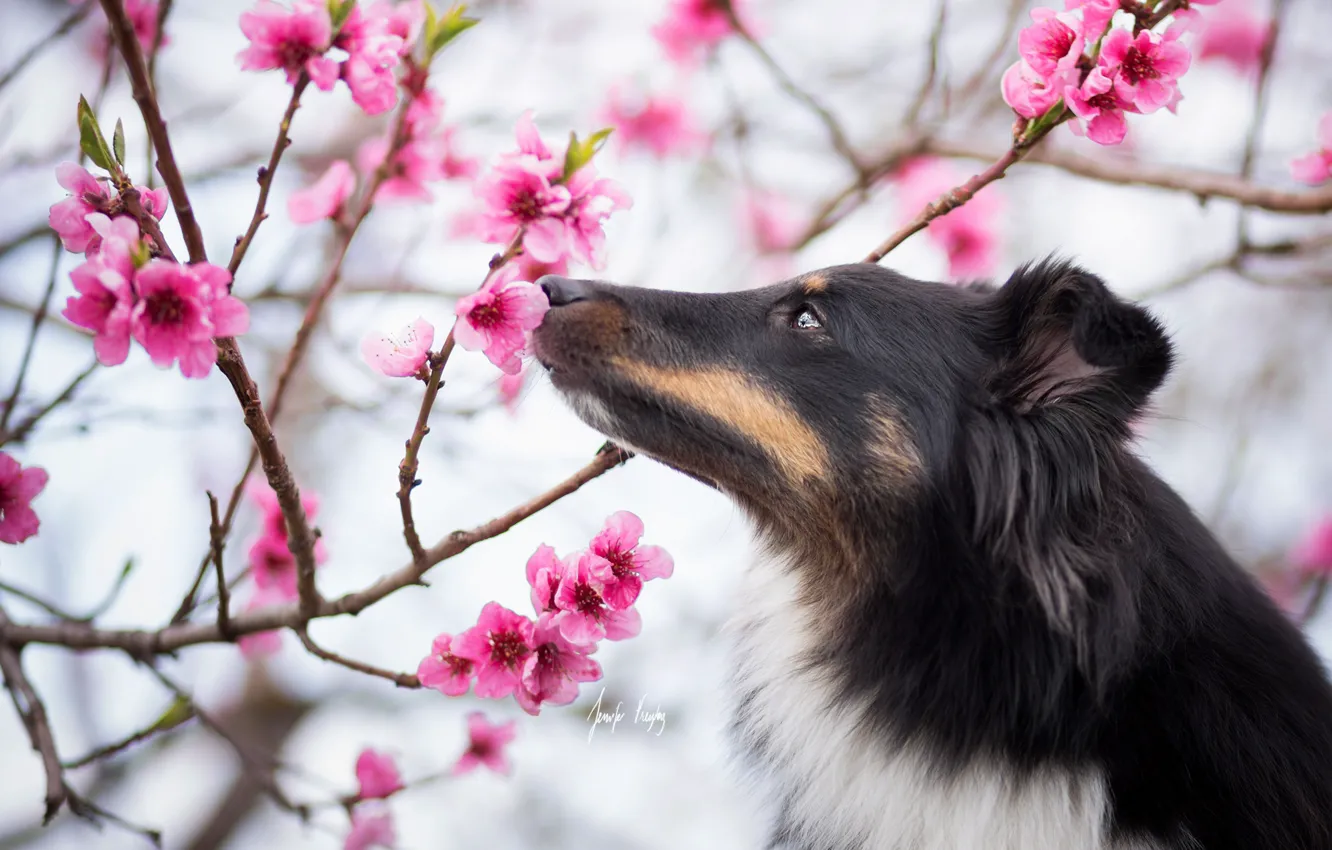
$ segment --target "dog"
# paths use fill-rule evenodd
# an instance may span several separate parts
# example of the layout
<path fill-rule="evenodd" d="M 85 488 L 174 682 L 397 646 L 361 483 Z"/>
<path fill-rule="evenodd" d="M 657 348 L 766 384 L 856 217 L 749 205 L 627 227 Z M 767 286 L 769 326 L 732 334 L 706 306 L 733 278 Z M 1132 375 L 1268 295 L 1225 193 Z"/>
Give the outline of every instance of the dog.
<path fill-rule="evenodd" d="M 1172 345 L 1150 313 L 1115 296 L 1099 278 L 1068 262 L 1052 259 L 1018 269 L 1003 286 L 929 284 L 866 264 L 831 267 L 768 287 L 723 294 L 666 292 L 548 276 L 540 280 L 552 307 L 533 337 L 533 350 L 559 392 L 586 423 L 622 445 L 728 494 L 751 518 L 762 546 L 736 617 L 733 738 L 772 805 L 771 849 L 814 850 L 1326 850 L 1332 847 L 1332 686 L 1304 638 L 1178 496 L 1132 452 L 1130 429 L 1172 367 Z"/>

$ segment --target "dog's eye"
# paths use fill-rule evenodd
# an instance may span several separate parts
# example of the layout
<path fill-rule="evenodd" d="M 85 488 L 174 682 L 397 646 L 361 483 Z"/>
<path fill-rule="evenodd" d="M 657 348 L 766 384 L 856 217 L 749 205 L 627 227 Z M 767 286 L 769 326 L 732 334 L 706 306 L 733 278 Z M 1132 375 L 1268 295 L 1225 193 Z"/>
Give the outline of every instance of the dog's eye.
<path fill-rule="evenodd" d="M 822 328 L 822 323 L 816 314 L 810 309 L 806 308 L 797 314 L 791 323 L 793 327 L 800 330 L 816 330 Z"/>

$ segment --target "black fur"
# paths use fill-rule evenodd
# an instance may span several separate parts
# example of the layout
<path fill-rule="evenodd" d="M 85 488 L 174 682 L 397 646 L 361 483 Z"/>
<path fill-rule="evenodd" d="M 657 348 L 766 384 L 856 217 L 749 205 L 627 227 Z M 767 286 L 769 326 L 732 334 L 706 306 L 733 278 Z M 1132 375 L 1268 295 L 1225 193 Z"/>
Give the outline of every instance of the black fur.
<path fill-rule="evenodd" d="M 1169 372 L 1173 352 L 1162 328 L 1145 310 L 1116 298 L 1098 278 L 1064 262 L 1047 262 L 1018 270 L 1003 287 L 955 288 L 913 281 L 874 266 L 842 266 L 818 272 L 825 286 L 805 287 L 800 280 L 722 296 L 650 292 L 581 281 L 537 333 L 537 351 L 562 391 L 598 398 L 615 420 L 597 427 L 735 496 L 777 546 L 800 552 L 832 548 L 804 518 L 820 498 L 848 540 L 850 565 L 823 565 L 840 597 L 835 638 L 813 662 L 837 669 L 844 696 L 869 699 L 884 739 L 924 743 L 944 775 L 980 758 L 998 759 L 1020 774 L 1051 766 L 1101 769 L 1108 783 L 1112 835 L 1177 850 L 1326 850 L 1332 847 L 1332 692 L 1319 661 L 1299 632 L 1228 555 L 1183 501 L 1131 452 L 1129 427 Z M 718 366 L 742 372 L 786 401 L 828 448 L 831 493 L 808 495 L 781 478 L 763 449 L 727 426 L 622 381 L 608 365 L 607 352 L 677 369 Z M 889 403 L 920 466 L 911 482 L 883 479 L 868 463 L 868 417 L 878 399 Z M 612 313 L 593 344 L 582 324 L 598 305 Z M 823 327 L 811 333 L 793 326 L 793 316 L 814 309 Z"/>

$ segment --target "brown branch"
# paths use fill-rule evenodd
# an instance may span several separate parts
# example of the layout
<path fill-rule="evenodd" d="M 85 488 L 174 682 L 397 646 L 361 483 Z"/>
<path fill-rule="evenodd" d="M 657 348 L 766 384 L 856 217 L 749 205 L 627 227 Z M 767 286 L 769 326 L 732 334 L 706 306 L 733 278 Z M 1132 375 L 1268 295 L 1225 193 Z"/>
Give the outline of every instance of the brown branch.
<path fill-rule="evenodd" d="M 219 516 L 218 500 L 211 491 L 206 491 L 210 512 L 210 525 L 209 534 L 211 558 L 215 566 L 218 589 L 218 601 L 217 622 L 219 630 L 224 637 L 231 637 L 230 610 L 230 594 L 225 575 L 223 556 L 225 541 Z"/>
<path fill-rule="evenodd" d="M 1270 72 L 1274 61 L 1282 17 L 1287 5 L 1286 0 L 1273 0 L 1268 32 L 1260 53 L 1257 81 L 1255 85 L 1251 120 L 1246 137 L 1239 175 L 1241 179 L 1249 180 L 1252 176 L 1257 157 L 1257 151 L 1262 128 L 1266 120 Z M 1237 225 L 1236 242 L 1242 248 L 1249 241 L 1248 218 L 1245 208 L 1241 207 Z"/>
<path fill-rule="evenodd" d="M 892 145 L 891 149 L 874 162 L 866 167 L 864 183 L 857 181 L 850 184 L 820 207 L 803 233 L 796 238 L 789 250 L 798 250 L 835 226 L 868 199 L 870 187 L 876 182 L 897 169 L 907 160 L 920 154 L 928 143 L 927 138 L 910 136 Z"/>
<path fill-rule="evenodd" d="M 413 491 L 421 482 L 416 477 L 419 467 L 419 451 L 425 437 L 429 432 L 428 419 L 441 386 L 444 367 L 454 347 L 454 333 L 450 330 L 438 354 L 432 354 L 430 358 L 431 365 L 426 388 L 412 435 L 406 442 L 405 456 L 399 465 L 399 489 L 397 494 L 403 526 L 403 533 L 415 565 L 423 563 L 426 554 L 415 526 L 411 497 Z"/>
<path fill-rule="evenodd" d="M 38 423 L 59 406 L 68 402 L 76 391 L 98 368 L 99 364 L 95 361 L 74 377 L 56 397 L 42 407 L 28 415 L 9 432 L 0 432 L 0 446 L 13 442 L 22 443 L 33 430 Z"/>
<path fill-rule="evenodd" d="M 419 689 L 422 685 L 415 674 L 398 673 L 344 657 L 321 647 L 310 638 L 307 628 L 303 626 L 295 629 L 296 634 L 306 649 L 313 655 L 324 660 L 347 668 L 360 673 L 386 679 L 393 682 L 400 688 Z"/>
<path fill-rule="evenodd" d="M 92 8 L 92 0 L 87 0 L 71 13 L 48 35 L 40 40 L 21 55 L 10 68 L 0 75 L 0 89 L 2 89 L 14 79 L 44 50 L 58 41 L 70 32 L 88 15 Z"/>
<path fill-rule="evenodd" d="M 58 279 L 59 263 L 64 250 L 59 236 L 53 238 L 53 252 L 47 284 L 38 307 L 33 313 L 28 335 L 18 371 L 12 390 L 0 414 L 0 434 L 6 434 L 6 443 L 9 439 L 6 430 L 11 416 L 18 402 L 40 331 L 48 313 L 50 304 Z"/>
<path fill-rule="evenodd" d="M 288 546 L 296 561 L 300 609 L 307 618 L 320 609 L 321 601 L 315 583 L 316 561 L 314 551 L 316 536 L 310 526 L 301 501 L 299 489 L 274 434 L 269 418 L 265 415 L 257 386 L 246 368 L 234 338 L 217 339 L 219 368 L 232 384 L 237 397 L 241 400 L 246 425 L 254 437 L 255 452 L 261 460 L 267 480 L 275 493 L 287 528 Z"/>
<path fill-rule="evenodd" d="M 1008 169 L 1024 156 L 1032 142 L 1015 144 L 988 168 L 929 204 L 914 218 L 868 254 L 863 262 L 876 263 L 912 235 L 928 226 L 930 222 L 967 202 L 984 187 L 1004 177 Z"/>
<path fill-rule="evenodd" d="M 23 670 L 19 646 L 8 642 L 0 642 L 0 670 L 16 710 L 27 732 L 32 748 L 40 755 L 46 774 L 46 790 L 43 823 L 48 825 L 68 798 L 59 756 L 44 705 Z M 12 624 L 6 612 L 0 606 L 0 630 L 6 629 Z"/>
<path fill-rule="evenodd" d="M 1042 146 L 1024 157 L 1027 162 L 1054 167 L 1075 175 L 1116 185 L 1146 186 L 1191 194 L 1203 201 L 1212 198 L 1222 198 L 1236 201 L 1246 206 L 1290 214 L 1320 214 L 1332 211 L 1332 185 L 1309 191 L 1290 192 L 1256 184 L 1232 175 L 1174 166 L 1095 159 Z M 993 152 L 958 143 L 935 140 L 926 145 L 928 152 L 945 157 L 991 161 L 994 157 Z"/>
<path fill-rule="evenodd" d="M 260 189 L 252 219 L 245 233 L 237 238 L 227 270 L 234 276 L 262 222 L 268 217 L 265 211 L 267 201 L 278 165 L 285 150 L 291 143 L 289 132 L 294 116 L 300 105 L 300 99 L 309 82 L 309 76 L 303 71 L 293 86 L 291 97 L 280 123 L 278 133 L 267 165 L 259 169 L 258 178 Z"/>
<path fill-rule="evenodd" d="M 367 587 L 334 600 L 323 600 L 313 617 L 305 617 L 298 604 L 281 605 L 242 612 L 232 618 L 233 632 L 238 636 L 285 628 L 296 629 L 309 620 L 356 613 L 405 587 L 420 584 L 422 577 L 430 568 L 461 553 L 476 544 L 499 535 L 622 463 L 633 455 L 607 442 L 587 465 L 553 488 L 506 513 L 468 531 L 455 531 L 427 550 L 424 565 L 409 564 L 381 578 Z M 102 629 L 83 623 L 63 623 L 44 625 L 0 624 L 0 642 L 54 644 L 78 650 L 117 649 L 143 661 L 193 645 L 227 641 L 215 623 L 185 622 L 154 631 Z"/>
<path fill-rule="evenodd" d="M 732 27 L 737 35 L 753 52 L 774 78 L 779 87 L 794 99 L 805 105 L 824 126 L 836 151 L 851 167 L 863 183 L 865 176 L 865 170 L 840 123 L 820 101 L 799 85 L 744 26 L 736 14 L 731 2 L 727 1 L 718 4 L 729 18 Z"/>
<path fill-rule="evenodd" d="M 141 48 L 125 9 L 124 0 L 100 0 L 120 51 L 124 58 L 131 84 L 132 95 L 141 112 L 150 139 L 158 153 L 157 168 L 169 193 L 192 263 L 205 262 L 207 258 L 202 232 L 194 215 L 183 179 L 172 150 L 166 123 L 162 117 Z"/>

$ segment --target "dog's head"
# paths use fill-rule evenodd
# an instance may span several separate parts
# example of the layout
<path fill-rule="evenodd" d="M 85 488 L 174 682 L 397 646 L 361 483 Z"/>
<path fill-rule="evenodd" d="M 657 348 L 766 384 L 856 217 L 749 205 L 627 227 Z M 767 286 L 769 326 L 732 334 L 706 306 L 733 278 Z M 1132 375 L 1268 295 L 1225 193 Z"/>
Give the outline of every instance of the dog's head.
<path fill-rule="evenodd" d="M 1070 620 L 1070 598 L 1083 572 L 1078 555 L 1050 547 L 1051 532 L 1064 525 L 1101 521 L 1083 514 L 1096 511 L 1108 465 L 1122 452 L 1131 422 L 1164 378 L 1172 353 L 1160 326 L 1144 310 L 1117 299 L 1099 279 L 1069 264 L 1048 262 L 1019 270 L 1001 288 L 918 282 L 873 265 L 835 266 L 768 287 L 716 295 L 639 289 L 546 276 L 541 282 L 553 306 L 535 335 L 535 350 L 553 382 L 587 423 L 626 446 L 732 494 L 766 532 L 790 546 L 814 546 L 832 571 L 852 571 L 873 562 L 890 540 L 904 541 L 924 527 L 939 528 L 939 515 L 922 524 L 923 511 L 941 515 L 964 543 L 958 557 L 981 553 L 1029 572 L 1052 618 Z"/>

